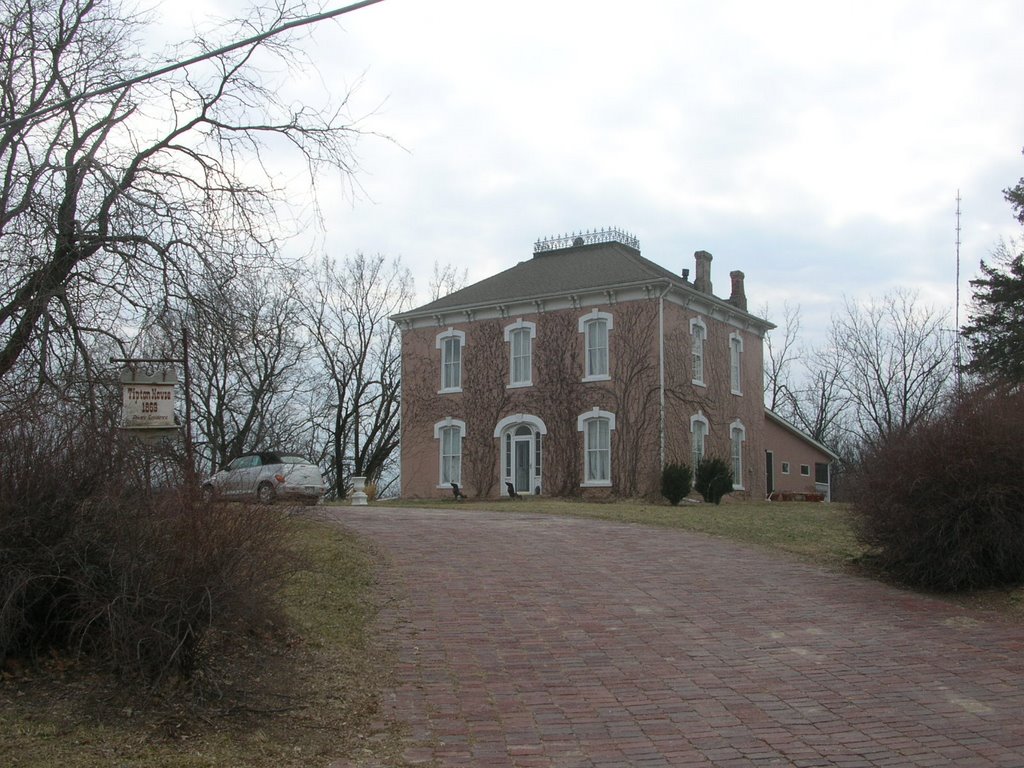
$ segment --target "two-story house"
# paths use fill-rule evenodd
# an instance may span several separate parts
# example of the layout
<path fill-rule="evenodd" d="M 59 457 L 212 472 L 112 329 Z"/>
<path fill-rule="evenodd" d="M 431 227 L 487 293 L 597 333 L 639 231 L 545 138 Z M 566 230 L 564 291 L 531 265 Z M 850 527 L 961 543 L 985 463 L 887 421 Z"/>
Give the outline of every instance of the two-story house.
<path fill-rule="evenodd" d="M 762 499 L 772 484 L 766 476 L 766 418 L 763 404 L 762 340 L 771 324 L 747 311 L 743 272 L 733 271 L 728 299 L 713 295 L 710 253 L 697 251 L 692 281 L 688 267 L 673 272 L 641 256 L 637 239 L 616 230 L 537 241 L 532 259 L 423 306 L 393 317 L 402 330 L 403 392 L 401 454 L 401 493 L 407 498 L 450 496 L 454 482 L 469 496 L 495 497 L 508 492 L 560 496 L 657 495 L 661 468 L 670 461 L 695 466 L 703 456 L 717 456 L 731 463 L 736 494 Z"/>

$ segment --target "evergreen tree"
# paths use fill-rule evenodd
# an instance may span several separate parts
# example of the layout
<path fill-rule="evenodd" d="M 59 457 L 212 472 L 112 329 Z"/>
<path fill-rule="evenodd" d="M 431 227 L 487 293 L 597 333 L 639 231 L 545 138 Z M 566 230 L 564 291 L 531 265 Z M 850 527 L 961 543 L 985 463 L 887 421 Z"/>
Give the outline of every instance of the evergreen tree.
<path fill-rule="evenodd" d="M 997 250 L 997 263 L 987 263 L 982 259 L 980 266 L 982 276 L 970 281 L 973 288 L 973 305 L 972 320 L 962 331 L 971 352 L 971 359 L 965 366 L 966 370 L 986 378 L 1015 383 L 1024 383 L 1024 253 L 1014 253 L 1014 245 L 1003 243 Z M 1014 187 L 1004 190 L 1004 196 L 1014 210 L 1014 216 L 1024 225 L 1024 177 Z"/>

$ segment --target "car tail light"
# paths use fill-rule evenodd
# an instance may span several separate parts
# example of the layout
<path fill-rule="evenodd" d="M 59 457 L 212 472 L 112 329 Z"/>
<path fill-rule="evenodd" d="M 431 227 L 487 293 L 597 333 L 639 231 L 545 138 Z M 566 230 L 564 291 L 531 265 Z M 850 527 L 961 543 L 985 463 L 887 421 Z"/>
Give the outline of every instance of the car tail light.
<path fill-rule="evenodd" d="M 276 474 L 275 476 L 275 480 L 280 484 L 284 484 L 286 481 L 286 476 L 283 474 Z"/>

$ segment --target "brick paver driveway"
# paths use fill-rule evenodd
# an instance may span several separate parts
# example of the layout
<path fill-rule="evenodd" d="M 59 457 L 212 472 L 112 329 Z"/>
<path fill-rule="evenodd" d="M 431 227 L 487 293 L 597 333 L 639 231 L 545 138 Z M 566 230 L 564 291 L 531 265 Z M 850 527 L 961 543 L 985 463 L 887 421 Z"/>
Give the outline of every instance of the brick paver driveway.
<path fill-rule="evenodd" d="M 486 768 L 492 766 L 1024 766 L 1024 628 L 983 613 L 967 612 L 935 600 L 793 562 L 711 537 L 654 528 L 524 514 L 368 508 L 340 509 L 339 520 L 382 546 L 391 557 L 401 599 L 386 616 L 400 654 L 394 688 L 388 695 L 390 714 L 409 725 L 408 763 Z"/>

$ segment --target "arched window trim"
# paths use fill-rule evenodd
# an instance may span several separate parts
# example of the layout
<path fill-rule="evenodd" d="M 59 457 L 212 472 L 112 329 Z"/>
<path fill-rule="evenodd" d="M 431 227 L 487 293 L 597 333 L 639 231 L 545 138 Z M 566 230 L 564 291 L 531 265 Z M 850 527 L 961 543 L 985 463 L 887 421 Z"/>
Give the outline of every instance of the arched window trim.
<path fill-rule="evenodd" d="M 615 430 L 615 414 L 595 407 L 593 409 L 580 415 L 577 420 L 578 431 L 582 432 L 584 440 L 583 463 L 583 481 L 580 487 L 610 487 L 612 483 L 611 448 L 611 432 Z M 593 421 L 602 421 L 608 423 L 608 447 L 599 449 L 607 453 L 604 463 L 607 469 L 607 479 L 590 479 L 590 453 L 593 449 L 589 446 L 590 438 L 589 423 Z"/>
<path fill-rule="evenodd" d="M 729 426 L 729 437 L 730 451 L 732 460 L 731 463 L 733 471 L 733 490 L 744 490 L 743 475 L 743 451 L 746 440 L 746 429 L 741 420 L 736 419 Z M 734 440 L 734 432 L 739 431 L 740 435 L 738 450 Z"/>
<path fill-rule="evenodd" d="M 466 345 L 466 332 L 449 327 L 448 329 L 438 334 L 435 339 L 435 347 L 441 352 L 441 377 L 439 394 L 462 392 L 462 351 Z M 459 358 L 457 362 L 448 361 L 445 355 L 447 348 L 445 341 L 456 337 L 459 341 Z M 445 386 L 447 374 L 457 379 L 457 384 Z M 457 371 L 453 373 L 448 373 L 451 369 L 446 370 L 446 366 L 453 366 L 458 365 Z"/>
<path fill-rule="evenodd" d="M 519 319 L 515 322 L 504 327 L 504 338 L 509 347 L 509 388 L 529 387 L 533 385 L 532 377 L 533 369 L 533 362 L 532 355 L 533 341 L 536 337 L 536 323 Z M 523 330 L 529 331 L 525 370 L 525 378 L 516 379 L 516 359 L 513 340 L 513 333 Z"/>
<path fill-rule="evenodd" d="M 692 469 L 695 474 L 700 460 L 706 455 L 706 442 L 710 434 L 709 423 L 708 419 L 700 411 L 690 417 L 691 447 L 691 459 L 693 463 Z M 700 423 L 703 427 L 703 437 L 701 446 L 700 457 L 698 458 L 694 439 L 696 435 L 695 425 Z"/>
<path fill-rule="evenodd" d="M 743 337 L 737 332 L 732 332 L 729 337 L 730 384 L 732 394 L 742 396 L 742 369 Z"/>
<path fill-rule="evenodd" d="M 433 424 L 434 438 L 440 441 L 438 448 L 438 488 L 449 488 L 452 481 L 461 484 L 462 445 L 466 435 L 466 426 L 464 420 L 447 417 Z M 459 434 L 458 469 L 456 473 L 457 479 L 445 476 L 445 455 L 443 437 L 444 429 L 457 428 Z"/>
<path fill-rule="evenodd" d="M 606 338 L 606 344 L 604 352 L 605 372 L 591 374 L 590 345 L 591 329 L 597 321 L 604 321 L 606 325 L 606 330 L 609 337 L 614 327 L 613 315 L 594 308 L 591 312 L 580 317 L 578 321 L 579 332 L 584 335 L 584 371 L 583 382 L 604 381 L 610 380 L 610 338 Z"/>
<path fill-rule="evenodd" d="M 690 319 L 689 324 L 691 351 L 691 357 L 693 369 L 692 384 L 699 386 L 706 386 L 706 345 L 708 337 L 707 325 L 701 317 L 697 316 Z M 702 331 L 699 337 L 694 334 L 694 328 L 698 328 Z"/>

